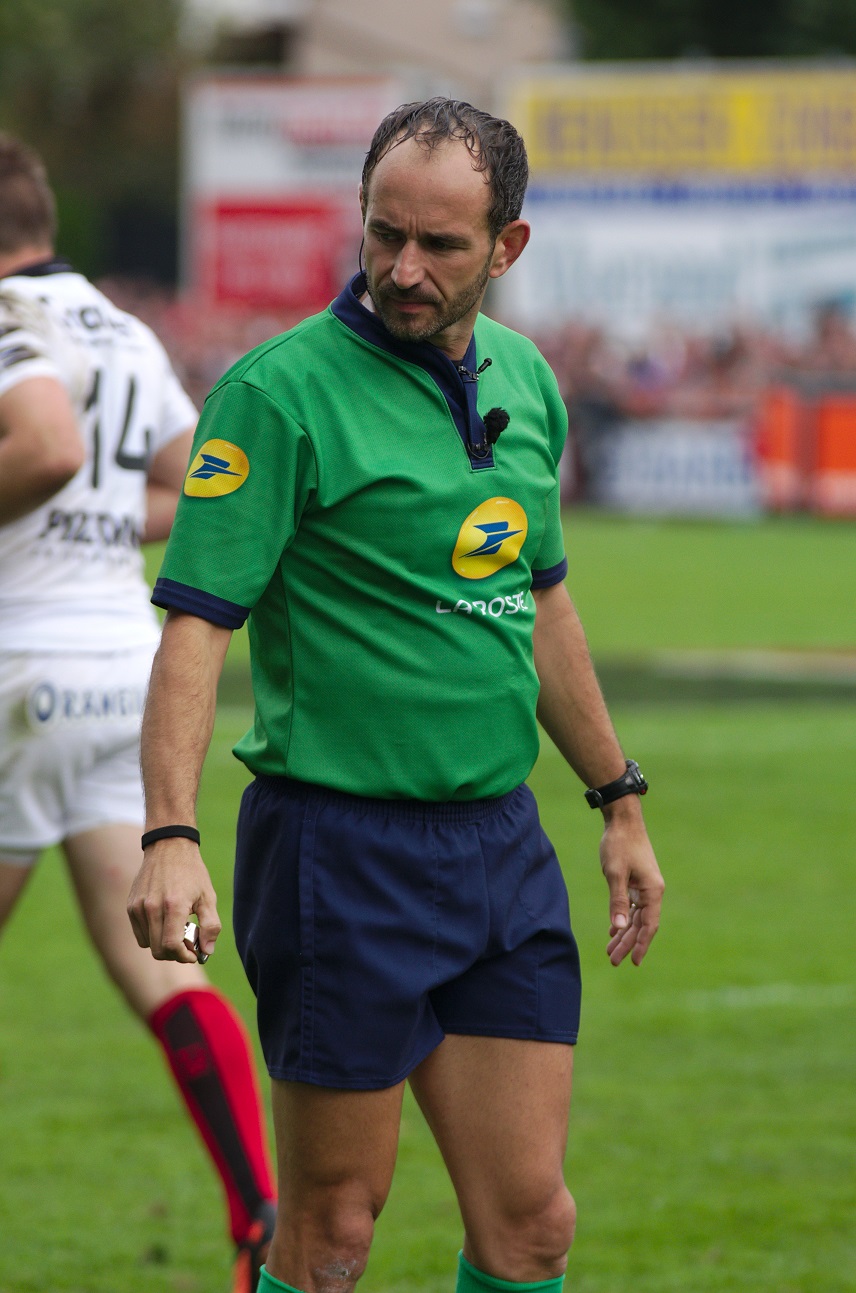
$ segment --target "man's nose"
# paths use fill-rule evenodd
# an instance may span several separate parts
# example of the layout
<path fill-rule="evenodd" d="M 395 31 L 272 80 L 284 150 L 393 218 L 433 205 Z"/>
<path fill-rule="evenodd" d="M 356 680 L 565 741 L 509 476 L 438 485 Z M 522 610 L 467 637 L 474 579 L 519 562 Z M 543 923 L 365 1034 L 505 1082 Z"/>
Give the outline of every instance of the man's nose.
<path fill-rule="evenodd" d="M 406 290 L 416 286 L 424 279 L 424 267 L 418 243 L 408 239 L 401 248 L 396 258 L 392 273 L 392 278 L 395 286 L 402 290 Z"/>

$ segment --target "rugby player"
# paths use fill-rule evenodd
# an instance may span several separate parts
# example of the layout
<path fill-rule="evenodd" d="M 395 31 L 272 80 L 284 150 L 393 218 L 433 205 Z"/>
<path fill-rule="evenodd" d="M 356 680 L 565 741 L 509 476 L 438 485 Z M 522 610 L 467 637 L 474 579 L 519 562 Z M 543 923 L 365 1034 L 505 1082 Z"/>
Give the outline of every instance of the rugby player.
<path fill-rule="evenodd" d="M 159 630 L 144 582 L 140 542 L 167 536 L 188 459 L 197 414 L 151 330 L 116 306 L 54 253 L 55 203 L 42 164 L 33 152 L 9 135 L 0 135 L 0 928 L 4 926 L 45 848 L 60 845 L 87 930 L 102 963 L 129 1005 L 157 1038 L 225 1191 L 231 1236 L 238 1248 L 234 1293 L 252 1293 L 273 1227 L 274 1195 L 256 1073 L 246 1032 L 232 1005 L 210 986 L 200 965 L 157 962 L 138 948 L 126 917 L 127 892 L 139 866 L 143 809 L 139 765 L 139 727 L 142 704 Z"/>
<path fill-rule="evenodd" d="M 220 926 L 195 827 L 195 798 L 214 717 L 217 680 L 231 632 L 249 619 L 256 721 L 235 751 L 256 776 L 241 800 L 233 913 L 238 946 L 257 998 L 260 1035 L 272 1083 L 280 1188 L 277 1223 L 259 1289 L 349 1293 L 367 1263 L 373 1229 L 392 1180 L 404 1083 L 409 1081 L 442 1152 L 459 1199 L 465 1232 L 457 1277 L 459 1293 L 559 1289 L 574 1229 L 575 1205 L 562 1177 L 581 984 L 565 883 L 525 781 L 539 752 L 536 713 L 604 816 L 601 862 L 609 887 L 609 958 L 641 962 L 658 927 L 663 885 L 639 805 L 648 784 L 620 747 L 599 690 L 578 617 L 566 590 L 558 472 L 568 422 L 554 377 L 532 343 L 479 313 L 487 284 L 510 270 L 530 237 L 521 211 L 527 176 L 525 146 L 511 125 L 461 102 L 439 99 L 404 106 L 382 121 L 366 158 L 361 189 L 366 264 L 326 311 L 252 351 L 217 384 L 206 403 L 154 600 L 169 609 L 143 722 L 142 753 L 147 805 L 145 860 L 128 905 L 138 940 L 159 959 L 187 960 L 182 921 L 196 912 L 204 951 L 213 948 Z"/>

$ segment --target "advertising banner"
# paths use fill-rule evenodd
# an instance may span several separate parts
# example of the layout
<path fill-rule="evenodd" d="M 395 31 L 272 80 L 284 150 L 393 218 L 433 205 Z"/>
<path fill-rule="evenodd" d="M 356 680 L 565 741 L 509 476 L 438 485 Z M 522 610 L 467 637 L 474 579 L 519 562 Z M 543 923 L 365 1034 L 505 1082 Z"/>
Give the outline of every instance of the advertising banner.
<path fill-rule="evenodd" d="M 361 227 L 357 193 L 365 153 L 380 119 L 404 98 L 401 83 L 391 78 L 290 79 L 278 76 L 213 76 L 192 81 L 185 96 L 184 124 L 183 280 L 195 296 L 211 303 L 311 312 L 326 306 L 357 266 Z"/>
<path fill-rule="evenodd" d="M 525 139 L 534 174 L 565 179 L 570 174 L 653 177 L 700 176 L 793 177 L 856 174 L 856 71 L 834 66 L 804 69 L 759 65 L 730 68 L 653 67 L 639 72 L 628 69 L 589 70 L 580 66 L 557 75 L 520 80 L 512 95 L 509 113 Z"/>
<path fill-rule="evenodd" d="M 629 419 L 620 425 L 602 432 L 587 448 L 586 465 L 589 476 L 589 501 L 627 513 L 743 517 L 758 515 L 762 502 L 760 478 L 745 428 L 738 422 L 728 420 L 707 422 L 676 419 L 636 421 Z"/>
<path fill-rule="evenodd" d="M 507 312 L 532 328 L 580 317 L 602 324 L 614 335 L 635 339 L 665 321 L 713 334 L 733 321 L 759 322 L 798 336 L 804 333 L 819 302 L 856 302 L 856 71 L 835 66 L 802 70 L 765 65 L 739 67 L 574 70 L 516 82 L 508 114 L 526 138 L 533 175 L 525 212 L 533 223 L 533 240 L 519 268 L 503 285 Z"/>

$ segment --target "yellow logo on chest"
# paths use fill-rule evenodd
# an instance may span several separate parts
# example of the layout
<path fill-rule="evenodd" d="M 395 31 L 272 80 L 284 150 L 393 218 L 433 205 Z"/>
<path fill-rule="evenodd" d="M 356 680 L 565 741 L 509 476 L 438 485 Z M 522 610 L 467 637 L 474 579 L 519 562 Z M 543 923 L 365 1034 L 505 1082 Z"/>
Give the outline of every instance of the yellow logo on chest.
<path fill-rule="evenodd" d="M 464 578 L 472 580 L 484 579 L 517 560 L 528 533 L 528 521 L 523 508 L 513 500 L 503 497 L 495 497 L 484 502 L 468 516 L 461 527 L 452 556 L 452 568 Z"/>

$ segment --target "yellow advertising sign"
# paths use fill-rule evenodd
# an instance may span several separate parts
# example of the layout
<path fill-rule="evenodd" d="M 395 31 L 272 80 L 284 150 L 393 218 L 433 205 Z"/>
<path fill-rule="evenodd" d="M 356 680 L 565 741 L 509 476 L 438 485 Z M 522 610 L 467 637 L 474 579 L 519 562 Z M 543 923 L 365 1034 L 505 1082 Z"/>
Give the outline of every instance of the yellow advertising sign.
<path fill-rule="evenodd" d="M 594 175 L 657 176 L 721 174 L 756 176 L 852 175 L 856 173 L 856 71 L 832 68 L 803 70 L 750 68 L 732 71 L 673 70 L 581 72 L 521 79 L 513 89 L 508 115 L 525 138 L 533 176 L 579 174 Z"/>

